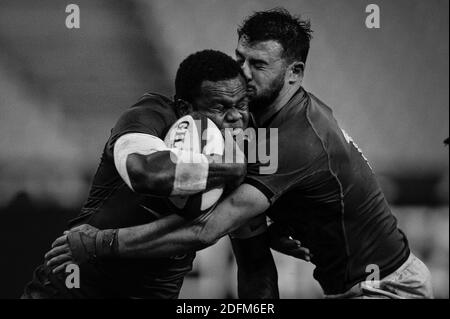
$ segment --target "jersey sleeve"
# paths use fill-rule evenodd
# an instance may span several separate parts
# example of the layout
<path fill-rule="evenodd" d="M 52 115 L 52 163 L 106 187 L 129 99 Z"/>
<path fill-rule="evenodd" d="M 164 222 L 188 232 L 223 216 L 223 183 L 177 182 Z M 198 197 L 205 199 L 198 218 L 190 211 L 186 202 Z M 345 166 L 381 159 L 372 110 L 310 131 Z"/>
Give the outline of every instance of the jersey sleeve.
<path fill-rule="evenodd" d="M 260 169 L 263 165 L 259 163 L 248 164 L 248 169 L 247 175 L 244 182 L 253 186 L 263 193 L 267 198 L 272 205 L 283 193 L 288 187 L 287 186 L 290 182 L 287 176 L 281 175 L 277 173 L 269 174 L 261 174 Z"/>
<path fill-rule="evenodd" d="M 129 133 L 139 133 L 148 134 L 164 140 L 164 135 L 170 126 L 176 121 L 176 117 L 173 111 L 169 105 L 155 99 L 151 99 L 130 108 L 121 116 L 112 130 L 108 145 L 112 148 L 117 139 L 122 136 Z"/>
<path fill-rule="evenodd" d="M 308 165 L 314 162 L 314 157 L 317 151 L 310 148 L 305 147 L 303 140 L 293 137 L 280 129 L 275 137 L 272 133 L 266 139 L 258 137 L 256 161 L 249 162 L 247 168 L 247 175 L 244 182 L 255 187 L 263 193 L 267 198 L 272 206 L 281 195 L 303 182 L 301 181 L 314 171 L 314 165 Z M 261 152 L 261 143 L 265 144 L 264 148 Z"/>

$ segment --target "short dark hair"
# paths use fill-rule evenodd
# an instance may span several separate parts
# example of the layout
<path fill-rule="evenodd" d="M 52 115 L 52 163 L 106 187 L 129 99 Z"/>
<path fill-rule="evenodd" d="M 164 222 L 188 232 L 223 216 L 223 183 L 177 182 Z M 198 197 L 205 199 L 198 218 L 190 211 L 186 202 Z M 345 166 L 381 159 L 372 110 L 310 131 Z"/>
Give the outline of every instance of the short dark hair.
<path fill-rule="evenodd" d="M 242 73 L 239 65 L 234 59 L 222 52 L 214 50 L 203 50 L 190 55 L 181 63 L 176 74 L 175 85 L 175 99 L 181 99 L 191 103 L 200 92 L 201 85 L 205 81 L 211 81 L 215 82 L 225 80 L 234 79 Z"/>
<path fill-rule="evenodd" d="M 243 23 L 238 29 L 238 35 L 240 39 L 244 35 L 250 43 L 255 42 L 272 40 L 277 41 L 283 46 L 283 57 L 289 61 L 298 60 L 304 63 L 306 62 L 310 46 L 310 42 L 312 35 L 311 25 L 309 20 L 301 20 L 300 17 L 292 15 L 284 8 L 276 8 L 269 10 L 256 12 L 245 19 Z"/>

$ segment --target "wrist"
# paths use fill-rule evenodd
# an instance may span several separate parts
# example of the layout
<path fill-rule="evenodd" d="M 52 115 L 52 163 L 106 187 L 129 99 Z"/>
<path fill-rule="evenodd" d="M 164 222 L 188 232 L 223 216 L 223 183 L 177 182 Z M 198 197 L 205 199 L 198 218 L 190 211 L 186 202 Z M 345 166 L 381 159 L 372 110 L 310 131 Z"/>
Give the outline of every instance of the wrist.
<path fill-rule="evenodd" d="M 105 230 L 102 230 L 97 233 L 96 238 L 96 250 L 95 248 L 97 258 L 112 258 L 118 256 L 118 229 L 109 229 Z"/>

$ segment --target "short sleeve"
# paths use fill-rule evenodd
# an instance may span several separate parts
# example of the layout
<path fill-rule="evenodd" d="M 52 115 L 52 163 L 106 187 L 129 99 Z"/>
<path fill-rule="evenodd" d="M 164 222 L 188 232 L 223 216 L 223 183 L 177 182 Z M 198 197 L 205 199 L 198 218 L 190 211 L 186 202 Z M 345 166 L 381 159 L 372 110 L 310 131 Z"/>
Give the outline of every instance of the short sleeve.
<path fill-rule="evenodd" d="M 153 98 L 130 108 L 121 116 L 112 130 L 109 145 L 112 147 L 119 137 L 125 134 L 132 133 L 142 133 L 151 135 L 159 138 L 163 140 L 165 134 L 170 126 L 176 121 L 176 117 L 175 113 L 170 105 L 154 98 Z"/>
<path fill-rule="evenodd" d="M 260 173 L 260 169 L 262 165 L 259 163 L 254 164 L 248 164 L 248 172 L 244 182 L 253 186 L 263 193 L 267 198 L 272 205 L 289 187 L 289 185 L 292 185 L 298 177 L 297 174 L 281 174 L 277 172 L 270 174 L 264 174 Z"/>

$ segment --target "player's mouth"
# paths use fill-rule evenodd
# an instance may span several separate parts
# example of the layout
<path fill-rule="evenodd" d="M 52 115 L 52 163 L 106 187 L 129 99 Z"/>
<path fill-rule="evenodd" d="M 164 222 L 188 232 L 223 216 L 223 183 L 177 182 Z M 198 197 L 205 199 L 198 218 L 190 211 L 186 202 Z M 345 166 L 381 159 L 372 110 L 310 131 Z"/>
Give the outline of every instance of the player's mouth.
<path fill-rule="evenodd" d="M 234 128 L 232 131 L 232 135 L 235 136 L 236 136 L 243 133 L 245 131 L 241 128 Z"/>
<path fill-rule="evenodd" d="M 228 131 L 226 132 L 231 133 L 232 136 L 235 137 L 243 133 L 244 131 L 245 130 L 241 127 L 226 127 L 221 130 L 223 135 L 225 136 L 225 131 Z"/>
<path fill-rule="evenodd" d="M 254 86 L 248 85 L 247 88 L 246 93 L 247 91 L 247 95 L 251 97 L 255 95 L 256 93 L 256 88 Z"/>

